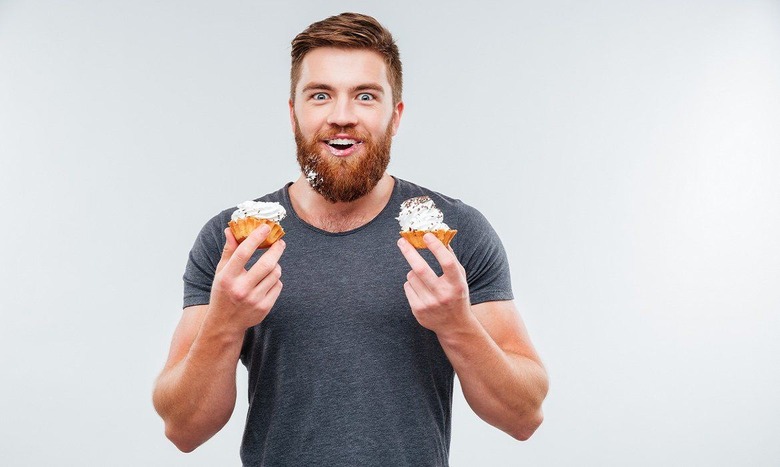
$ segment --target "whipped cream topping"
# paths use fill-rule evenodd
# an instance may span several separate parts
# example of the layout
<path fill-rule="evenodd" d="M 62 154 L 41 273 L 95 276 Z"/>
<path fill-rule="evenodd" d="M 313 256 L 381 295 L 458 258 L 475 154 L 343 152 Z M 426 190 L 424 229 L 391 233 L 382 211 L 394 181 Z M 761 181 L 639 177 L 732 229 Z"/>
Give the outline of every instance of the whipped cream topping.
<path fill-rule="evenodd" d="M 435 205 L 435 203 L 427 195 L 408 199 L 401 204 L 401 209 L 398 217 L 396 218 L 399 222 L 402 231 L 411 231 L 415 230 L 420 231 L 449 230 L 449 227 L 443 221 L 443 214 Z"/>
<path fill-rule="evenodd" d="M 231 220 L 234 221 L 248 217 L 254 217 L 262 219 L 268 219 L 277 222 L 281 221 L 286 215 L 286 210 L 278 202 L 266 202 L 249 200 L 239 204 L 231 216 Z"/>

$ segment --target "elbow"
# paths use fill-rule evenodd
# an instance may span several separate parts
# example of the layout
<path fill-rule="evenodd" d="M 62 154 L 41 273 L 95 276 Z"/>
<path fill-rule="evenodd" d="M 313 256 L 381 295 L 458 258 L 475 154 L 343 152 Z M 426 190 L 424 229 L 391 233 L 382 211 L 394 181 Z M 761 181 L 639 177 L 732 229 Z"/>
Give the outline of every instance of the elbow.
<path fill-rule="evenodd" d="M 518 422 L 509 433 L 515 439 L 521 441 L 527 441 L 541 425 L 544 419 L 542 404 L 549 390 L 549 381 L 547 377 L 546 372 L 542 369 L 542 375 L 539 380 L 536 393 L 532 400 L 530 406 L 518 420 Z"/>
<path fill-rule="evenodd" d="M 160 400 L 156 391 L 153 397 L 154 406 L 164 423 L 164 433 L 167 439 L 171 441 L 180 451 L 188 453 L 193 451 L 205 441 L 197 441 L 192 435 L 193 431 L 189 425 L 180 417 Z"/>
<path fill-rule="evenodd" d="M 200 418 L 188 417 L 171 418 L 165 419 L 165 436 L 181 451 L 185 453 L 191 452 L 207 441 L 223 427 L 229 419 L 230 413 L 225 414 L 227 415 L 214 420 Z"/>
<path fill-rule="evenodd" d="M 176 448 L 185 453 L 189 453 L 193 451 L 203 443 L 203 441 L 197 440 L 188 434 L 187 430 L 176 429 L 169 424 L 166 424 L 165 435 L 176 447 Z"/>
<path fill-rule="evenodd" d="M 232 412 L 228 412 L 215 420 L 203 415 L 188 411 L 184 413 L 181 408 L 167 402 L 161 397 L 158 391 L 153 396 L 153 403 L 164 424 L 164 433 L 166 437 L 176 448 L 185 453 L 190 453 L 211 438 L 220 428 L 226 424 L 230 417 Z"/>
<path fill-rule="evenodd" d="M 541 409 L 531 417 L 524 420 L 508 433 L 515 439 L 519 441 L 526 441 L 531 438 L 531 437 L 541 424 L 544 418 Z"/>

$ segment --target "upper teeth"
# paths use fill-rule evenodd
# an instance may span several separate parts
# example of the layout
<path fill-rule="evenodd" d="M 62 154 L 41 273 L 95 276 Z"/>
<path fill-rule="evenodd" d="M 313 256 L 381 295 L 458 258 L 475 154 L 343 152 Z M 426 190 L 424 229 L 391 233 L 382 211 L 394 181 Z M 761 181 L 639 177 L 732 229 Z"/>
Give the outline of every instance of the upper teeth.
<path fill-rule="evenodd" d="M 356 140 L 349 139 L 345 139 L 341 138 L 342 139 L 335 139 L 329 140 L 329 144 L 347 145 L 352 144 L 357 144 Z"/>

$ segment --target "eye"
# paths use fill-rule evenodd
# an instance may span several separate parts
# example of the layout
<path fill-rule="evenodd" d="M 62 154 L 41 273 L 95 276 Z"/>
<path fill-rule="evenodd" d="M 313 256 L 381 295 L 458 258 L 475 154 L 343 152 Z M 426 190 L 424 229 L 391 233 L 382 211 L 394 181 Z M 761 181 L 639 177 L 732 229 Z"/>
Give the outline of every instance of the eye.
<path fill-rule="evenodd" d="M 368 93 L 360 93 L 359 95 L 358 93 L 357 99 L 361 101 L 369 101 L 374 100 L 374 96 L 372 94 Z"/>
<path fill-rule="evenodd" d="M 324 100 L 328 98 L 328 96 L 326 93 L 322 92 L 315 93 L 312 97 L 313 100 Z"/>

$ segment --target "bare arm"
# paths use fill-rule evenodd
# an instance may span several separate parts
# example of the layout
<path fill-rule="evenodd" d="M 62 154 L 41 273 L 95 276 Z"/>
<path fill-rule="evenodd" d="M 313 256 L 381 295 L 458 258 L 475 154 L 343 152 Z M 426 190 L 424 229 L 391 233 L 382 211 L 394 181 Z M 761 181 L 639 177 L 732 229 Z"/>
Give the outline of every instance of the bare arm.
<path fill-rule="evenodd" d="M 543 421 L 541 405 L 547 392 L 548 382 L 546 373 L 533 347 L 520 317 L 511 301 L 491 302 L 470 306 L 465 271 L 453 253 L 433 236 L 426 235 L 426 243 L 442 267 L 443 275 L 438 277 L 416 250 L 403 239 L 399 240 L 399 247 L 412 268 L 404 286 L 412 311 L 420 324 L 436 333 L 442 346 L 459 378 L 467 402 L 482 419 L 520 440 L 527 440 Z"/>
<path fill-rule="evenodd" d="M 543 415 L 541 405 L 546 395 L 548 387 L 547 374 L 531 344 L 523 323 L 512 301 L 482 303 L 471 307 L 473 318 L 466 320 L 462 326 L 456 326 L 438 333 L 440 342 L 459 378 L 464 396 L 472 409 L 485 421 L 520 440 L 527 440 L 543 421 Z"/>
<path fill-rule="evenodd" d="M 166 435 L 181 451 L 190 452 L 210 438 L 227 423 L 235 406 L 236 396 L 236 369 L 246 329 L 262 321 L 271 309 L 282 288 L 278 260 L 284 250 L 284 241 L 277 241 L 247 272 L 244 268 L 250 257 L 268 233 L 268 227 L 260 227 L 239 246 L 227 228 L 227 241 L 215 275 L 209 304 L 186 308 L 174 334 L 167 362 L 155 385 L 153 396 L 154 406 L 165 422 Z"/>
<path fill-rule="evenodd" d="M 156 409 L 165 422 L 166 435 L 181 451 L 190 452 L 220 430 L 230 418 L 236 401 L 236 368 L 242 340 L 226 335 L 222 336 L 203 326 L 208 310 L 208 304 L 185 309 L 173 337 L 168 360 L 156 383 L 153 400 Z"/>

